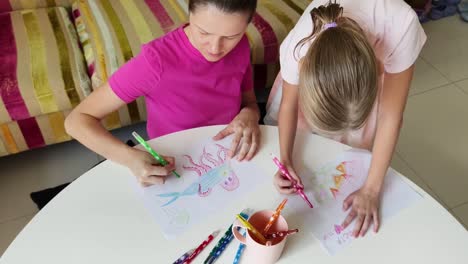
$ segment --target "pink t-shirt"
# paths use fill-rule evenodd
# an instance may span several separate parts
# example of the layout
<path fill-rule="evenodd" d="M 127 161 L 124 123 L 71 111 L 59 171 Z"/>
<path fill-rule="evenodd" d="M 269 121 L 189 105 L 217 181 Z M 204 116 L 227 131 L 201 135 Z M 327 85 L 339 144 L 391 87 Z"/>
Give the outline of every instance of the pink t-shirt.
<path fill-rule="evenodd" d="M 143 45 L 141 53 L 129 61 L 110 77 L 109 84 L 116 95 L 127 104 L 144 95 L 148 114 L 147 121 L 147 131 L 150 138 L 154 138 L 167 134 L 196 127 L 230 123 L 240 110 L 242 97 L 242 93 L 253 88 L 252 71 L 250 63 L 250 51 L 248 39 L 244 36 L 235 48 L 218 62 L 209 62 L 192 45 L 185 34 L 183 26 L 161 37 Z"/>
<path fill-rule="evenodd" d="M 308 129 L 314 132 L 355 147 L 371 149 L 375 135 L 380 100 L 384 82 L 384 72 L 391 73 L 398 73 L 404 71 L 414 64 L 426 40 L 426 36 L 415 12 L 402 0 L 336 0 L 344 9 L 344 16 L 354 19 L 364 31 L 374 51 L 378 61 L 381 74 L 379 84 L 379 94 L 373 110 L 362 128 L 339 136 L 329 136 L 313 129 L 307 125 L 301 113 L 299 113 L 298 124 L 298 129 Z M 295 51 L 296 45 L 304 38 L 309 36 L 313 29 L 313 22 L 309 11 L 316 7 L 328 4 L 329 0 L 314 0 L 305 11 L 295 26 L 282 43 L 280 49 L 280 57 L 281 71 L 271 91 L 267 106 L 267 115 L 265 119 L 266 124 L 277 125 L 277 116 L 281 99 L 282 79 L 291 84 L 297 85 L 299 81 L 299 59 L 305 56 L 310 46 L 311 41 Z"/>

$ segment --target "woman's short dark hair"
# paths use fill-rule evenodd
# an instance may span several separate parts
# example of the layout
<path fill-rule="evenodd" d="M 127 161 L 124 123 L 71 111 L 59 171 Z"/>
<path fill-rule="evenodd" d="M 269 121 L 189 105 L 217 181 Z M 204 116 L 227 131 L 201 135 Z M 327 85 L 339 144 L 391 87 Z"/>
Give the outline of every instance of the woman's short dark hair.
<path fill-rule="evenodd" d="M 250 22 L 256 10 L 257 0 L 189 0 L 189 4 L 188 7 L 190 12 L 194 13 L 197 8 L 209 5 L 212 5 L 216 7 L 220 10 L 226 13 L 232 13 L 243 12 L 248 14 L 248 21 Z"/>

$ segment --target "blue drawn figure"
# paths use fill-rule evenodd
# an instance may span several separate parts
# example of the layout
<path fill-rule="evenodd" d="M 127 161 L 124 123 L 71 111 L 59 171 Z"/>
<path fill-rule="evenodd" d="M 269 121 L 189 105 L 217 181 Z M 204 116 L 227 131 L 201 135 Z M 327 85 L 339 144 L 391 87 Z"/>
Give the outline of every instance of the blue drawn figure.
<path fill-rule="evenodd" d="M 201 197 L 208 196 L 216 185 L 219 185 L 226 190 L 229 191 L 235 190 L 239 185 L 239 180 L 235 173 L 231 167 L 229 162 L 225 162 L 227 157 L 227 153 L 228 149 L 220 144 L 215 144 L 218 148 L 216 160 L 211 153 L 206 152 L 206 148 L 203 149 L 203 152 L 199 159 L 198 163 L 194 162 L 191 156 L 183 155 L 190 161 L 190 166 L 183 166 L 184 169 L 194 171 L 201 177 L 199 178 L 187 187 L 184 191 L 167 193 L 156 195 L 159 197 L 164 197 L 173 198 L 160 207 L 164 207 L 172 203 L 182 196 L 190 196 L 198 194 Z M 204 163 L 205 160 L 211 164 Z"/>

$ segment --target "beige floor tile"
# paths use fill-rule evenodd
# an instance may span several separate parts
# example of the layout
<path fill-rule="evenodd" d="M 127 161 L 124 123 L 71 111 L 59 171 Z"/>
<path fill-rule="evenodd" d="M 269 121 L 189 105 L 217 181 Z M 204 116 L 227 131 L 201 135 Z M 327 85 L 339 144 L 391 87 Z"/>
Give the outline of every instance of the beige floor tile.
<path fill-rule="evenodd" d="M 424 24 L 423 26 L 428 37 L 426 44 L 421 53 L 421 55 L 428 63 L 432 65 L 446 76 L 450 81 L 457 81 L 468 77 L 468 71 L 465 69 L 468 62 L 468 25 L 460 19 L 459 16 L 453 16 L 436 21 L 432 21 Z"/>
<path fill-rule="evenodd" d="M 15 218 L 37 212 L 36 206 L 30 198 L 30 193 L 62 184 L 74 180 L 89 169 L 98 162 L 98 158 L 96 154 L 88 150 L 75 141 L 71 141 L 24 152 L 14 155 L 0 158 L 0 166 L 1 170 L 0 181 L 0 223 Z"/>
<path fill-rule="evenodd" d="M 410 96 L 414 94 L 426 91 L 436 87 L 439 87 L 450 83 L 450 81 L 446 78 L 438 71 L 431 65 L 427 63 L 424 59 L 418 58 L 416 62 L 414 75 L 410 91 Z"/>
<path fill-rule="evenodd" d="M 0 158 L 0 166 L 1 170 L 0 177 L 0 223 L 13 219 L 27 215 L 34 214 L 38 211 L 36 206 L 32 201 L 29 196 L 31 192 L 36 191 L 40 188 L 40 177 L 34 170 L 36 163 L 31 161 L 31 159 L 23 159 L 24 154 L 21 154 L 14 155 Z"/>
<path fill-rule="evenodd" d="M 432 90 L 409 98 L 402 130 L 397 148 L 398 152 L 401 156 L 424 182 L 439 196 L 450 209 L 468 201 L 468 193 L 465 188 L 468 184 L 468 159 L 468 122 L 466 122 L 468 114 L 468 96 L 452 84 L 444 87 Z"/>
<path fill-rule="evenodd" d="M 34 171 L 38 171 L 40 176 L 40 185 L 41 189 L 53 187 L 65 183 L 70 182 L 77 178 L 94 166 L 98 161 L 98 155 L 88 149 L 76 141 L 71 141 L 51 146 L 44 150 L 44 158 L 35 166 Z"/>
<path fill-rule="evenodd" d="M 467 95 L 468 93 L 468 79 L 467 79 L 460 81 L 454 84 L 463 90 Z M 467 67 L 468 69 L 468 64 Z"/>
<path fill-rule="evenodd" d="M 468 231 L 468 203 L 467 203 L 452 209 L 453 213 L 456 217 L 465 227 Z"/>
<path fill-rule="evenodd" d="M 421 188 L 435 199 L 443 206 L 448 210 L 447 206 L 437 195 L 423 180 L 423 179 L 416 174 L 414 170 L 410 168 L 407 164 L 401 157 L 398 153 L 395 153 L 392 160 L 391 167 L 409 179 Z"/>
<path fill-rule="evenodd" d="M 32 219 L 33 215 L 29 215 L 27 216 L 21 217 L 4 223 L 0 224 L 0 256 L 2 256 L 5 251 L 18 234 L 31 219 Z"/>

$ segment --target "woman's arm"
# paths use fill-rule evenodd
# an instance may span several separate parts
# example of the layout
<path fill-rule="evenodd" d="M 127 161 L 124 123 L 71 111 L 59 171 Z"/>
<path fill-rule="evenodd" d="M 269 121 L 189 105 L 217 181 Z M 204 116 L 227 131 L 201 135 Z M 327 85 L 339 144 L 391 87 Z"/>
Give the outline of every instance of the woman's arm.
<path fill-rule="evenodd" d="M 253 89 L 242 92 L 242 98 L 241 109 L 239 113 L 228 126 L 219 132 L 214 138 L 214 140 L 220 140 L 227 136 L 234 134 L 234 138 L 231 144 L 229 155 L 231 158 L 235 155 L 237 148 L 239 151 L 237 158 L 240 161 L 245 160 L 251 160 L 257 152 L 260 142 L 260 130 L 259 126 L 260 112 L 257 103 L 256 97 Z M 240 146 L 241 140 L 243 140 L 241 145 Z"/>
<path fill-rule="evenodd" d="M 380 225 L 378 212 L 380 196 L 384 179 L 392 158 L 398 138 L 402 123 L 403 115 L 414 70 L 414 65 L 404 71 L 397 74 L 385 73 L 384 78 L 384 86 L 382 92 L 377 121 L 377 128 L 372 151 L 372 159 L 367 179 L 363 187 L 359 190 L 351 195 L 344 201 L 343 207 L 345 211 L 352 205 L 352 209 L 348 216 L 343 223 L 345 229 L 356 217 L 357 219 L 354 231 L 355 236 L 364 235 L 373 221 L 374 225 L 374 230 L 376 233 Z"/>
<path fill-rule="evenodd" d="M 171 165 L 166 167 L 152 166 L 155 161 L 149 154 L 143 151 L 130 147 L 115 137 L 101 125 L 100 121 L 113 112 L 125 105 L 125 102 L 118 98 L 111 89 L 108 82 L 92 93 L 75 108 L 67 117 L 65 121 L 66 132 L 76 139 L 84 145 L 95 152 L 108 159 L 125 166 L 129 167 L 143 185 L 155 184 L 164 182 L 164 177 L 149 177 L 156 175 L 168 175 L 173 168 L 174 160 L 168 156 L 168 161 Z"/>
<path fill-rule="evenodd" d="M 116 138 L 100 124 L 101 120 L 114 111 L 125 105 L 125 102 L 118 98 L 111 89 L 108 82 L 92 93 L 75 108 L 68 116 L 65 121 L 65 128 L 69 134 L 90 149 L 104 157 L 115 162 L 125 165 L 131 155 L 133 149 Z"/>
<path fill-rule="evenodd" d="M 244 111 L 248 111 L 254 116 L 252 117 L 256 117 L 257 124 L 260 118 L 260 112 L 257 104 L 257 100 L 253 89 L 249 90 L 242 93 L 242 99 L 241 108 L 242 106 L 241 112 Z"/>

